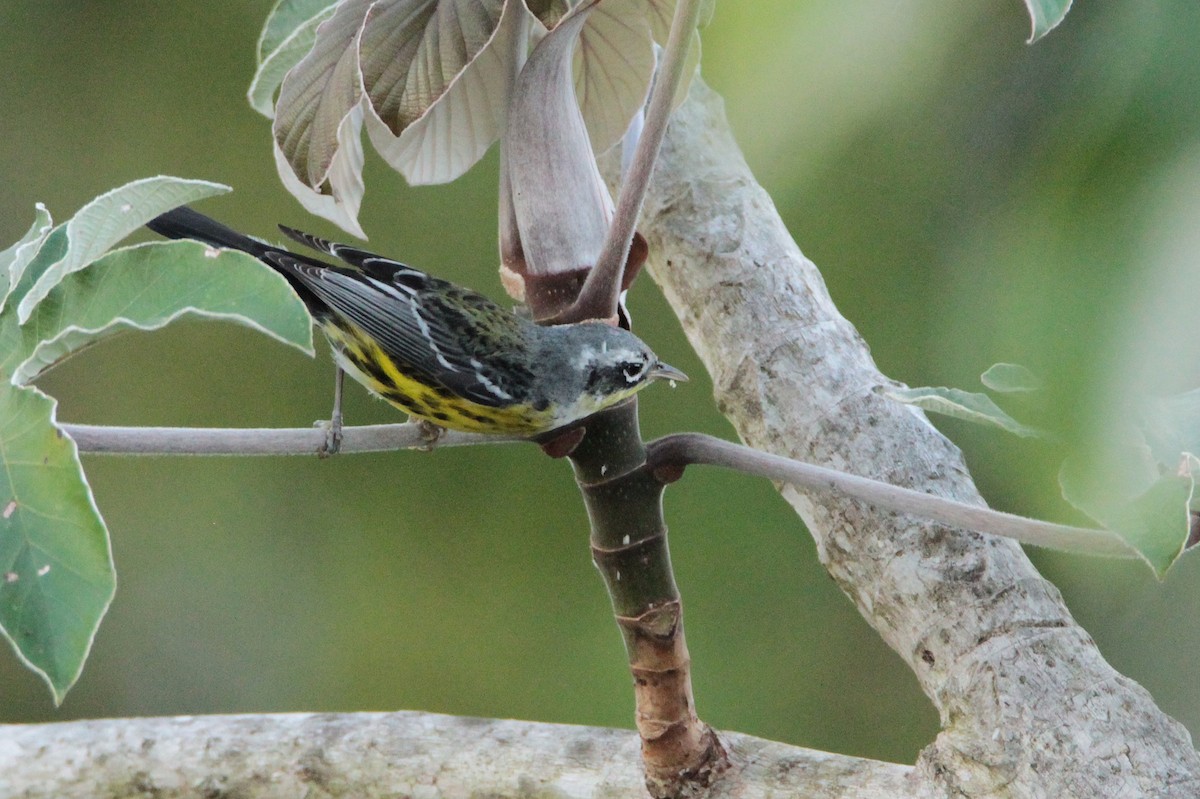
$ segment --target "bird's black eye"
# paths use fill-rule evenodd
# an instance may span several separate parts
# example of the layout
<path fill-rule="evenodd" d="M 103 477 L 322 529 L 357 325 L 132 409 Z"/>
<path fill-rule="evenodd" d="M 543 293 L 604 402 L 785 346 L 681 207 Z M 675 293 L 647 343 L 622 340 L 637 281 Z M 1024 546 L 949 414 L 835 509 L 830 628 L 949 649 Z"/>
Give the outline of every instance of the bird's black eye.
<path fill-rule="evenodd" d="M 627 382 L 634 383 L 640 380 L 644 374 L 647 364 L 644 362 L 631 362 L 622 363 L 621 370 L 623 375 Z"/>

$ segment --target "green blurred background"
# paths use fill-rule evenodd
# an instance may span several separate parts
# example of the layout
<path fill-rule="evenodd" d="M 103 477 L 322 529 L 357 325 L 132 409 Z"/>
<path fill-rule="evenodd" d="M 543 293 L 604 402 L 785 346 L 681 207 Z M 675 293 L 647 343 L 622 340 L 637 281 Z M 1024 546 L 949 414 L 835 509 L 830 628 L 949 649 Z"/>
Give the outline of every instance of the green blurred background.
<path fill-rule="evenodd" d="M 703 74 L 721 94 L 748 160 L 887 374 L 910 383 L 978 387 L 978 374 L 995 361 L 1020 361 L 1052 380 L 1046 401 L 1018 411 L 1075 439 L 1093 435 L 1129 386 L 1172 392 L 1200 385 L 1194 308 L 1200 228 L 1200 5 L 1189 0 L 1080 2 L 1061 28 L 1031 48 L 1022 2 L 767 0 L 721 4 L 704 38 Z M 83 676 L 60 710 L 9 652 L 0 653 L 0 721 L 25 721 L 155 714 L 394 708 L 631 727 L 633 693 L 604 589 L 588 558 L 585 518 L 567 467 L 527 447 L 502 447 L 315 459 L 84 458 L 112 536 L 120 587 Z M 133 179 L 162 173 L 227 182 L 237 191 L 203 208 L 250 232 L 270 235 L 276 220 L 334 235 L 281 190 L 270 157 L 268 124 L 244 104 L 258 29 L 273 0 L 158 3 L 148 0 L 8 0 L 0 11 L 0 248 L 26 231 L 37 200 L 63 220 L 93 196 Z M 909 762 L 937 731 L 936 715 L 900 659 L 883 645 L 819 567 L 808 533 L 766 482 L 696 469 L 666 495 L 675 566 L 684 597 L 699 712 L 714 725 L 817 748 Z M 120 336 L 68 362 L 41 381 L 67 421 L 151 425 L 306 425 L 328 413 L 332 370 L 234 325 L 184 323 L 158 333 Z M 1147 687 L 1167 712 L 1200 731 L 1200 682 L 1194 678 L 1194 653 L 1200 650 L 1200 557 L 1181 562 L 1161 586 L 1139 565 L 1031 553 L 1115 666 Z M 454 186 L 411 189 L 370 156 L 363 224 L 376 248 L 497 297 L 494 154 Z M 1082 521 L 1057 496 L 1059 449 L 939 420 L 962 448 L 986 497 L 997 507 L 1064 521 Z M 666 358 L 699 378 L 673 392 L 661 386 L 642 395 L 647 435 L 692 428 L 732 436 L 671 313 L 647 279 L 631 298 L 638 329 Z M 352 389 L 346 410 L 351 423 L 396 421 L 395 413 Z"/>

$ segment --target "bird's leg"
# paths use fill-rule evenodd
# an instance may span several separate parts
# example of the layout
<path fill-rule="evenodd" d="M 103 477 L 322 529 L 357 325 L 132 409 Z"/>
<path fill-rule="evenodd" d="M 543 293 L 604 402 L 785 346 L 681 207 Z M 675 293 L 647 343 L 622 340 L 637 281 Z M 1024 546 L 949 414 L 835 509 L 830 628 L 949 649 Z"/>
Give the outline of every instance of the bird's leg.
<path fill-rule="evenodd" d="M 431 452 L 434 448 L 440 439 L 448 430 L 426 419 L 410 415 L 409 421 L 417 426 L 420 435 L 423 442 L 421 449 L 427 452 Z"/>
<path fill-rule="evenodd" d="M 338 453 L 340 449 L 342 438 L 343 417 L 342 412 L 342 400 L 345 371 L 337 364 L 335 373 L 334 402 L 331 417 L 327 422 L 319 423 L 326 428 L 326 438 L 318 453 L 319 457 L 325 458 Z"/>

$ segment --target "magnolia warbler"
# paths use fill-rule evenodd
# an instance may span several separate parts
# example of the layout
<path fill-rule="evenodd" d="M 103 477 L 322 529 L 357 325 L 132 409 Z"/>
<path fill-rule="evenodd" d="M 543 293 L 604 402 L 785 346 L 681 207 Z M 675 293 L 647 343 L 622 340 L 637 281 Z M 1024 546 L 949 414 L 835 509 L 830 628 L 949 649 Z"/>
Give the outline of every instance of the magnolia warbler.
<path fill-rule="evenodd" d="M 598 321 L 544 327 L 504 309 L 482 295 L 356 247 L 334 243 L 280 225 L 284 235 L 319 252 L 338 258 L 344 265 L 335 266 L 310 256 L 291 252 L 240 233 L 188 207 L 179 207 L 148 222 L 148 228 L 168 238 L 197 240 L 213 246 L 245 251 L 283 275 L 330 340 L 337 364 L 375 394 L 413 416 L 444 428 L 481 433 L 535 435 L 563 427 L 626 399 L 656 379 L 686 381 L 686 374 L 664 363 L 632 332 Z"/>

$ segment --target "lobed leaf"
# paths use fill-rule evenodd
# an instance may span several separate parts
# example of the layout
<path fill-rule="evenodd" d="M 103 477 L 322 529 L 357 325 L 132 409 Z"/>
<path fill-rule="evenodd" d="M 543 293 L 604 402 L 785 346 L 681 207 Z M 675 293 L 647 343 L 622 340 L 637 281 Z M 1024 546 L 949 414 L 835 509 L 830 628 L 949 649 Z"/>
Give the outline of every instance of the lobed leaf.
<path fill-rule="evenodd" d="M 337 5 L 298 2 L 278 5 L 260 44 L 260 67 L 248 95 L 254 108 L 270 116 L 271 96 L 285 71 L 275 112 L 276 160 L 285 185 L 310 210 L 361 236 L 356 217 L 361 198 L 361 152 L 354 152 L 362 113 L 374 148 L 412 184 L 439 183 L 455 179 L 477 162 L 503 130 L 518 66 L 523 62 L 530 32 L 542 31 L 540 19 L 561 28 L 561 22 L 596 5 L 589 1 L 564 14 L 561 2 L 527 4 L 516 0 L 345 0 Z M 579 99 L 595 151 L 603 151 L 618 141 L 645 100 L 654 70 L 653 31 L 660 30 L 664 42 L 675 0 L 606 0 L 584 26 L 576 59 Z M 695 36 L 688 75 L 694 72 L 700 50 Z"/>
<path fill-rule="evenodd" d="M 65 249 L 59 259 L 45 267 L 19 299 L 18 318 L 22 324 L 30 317 L 37 305 L 63 277 L 86 266 L 118 242 L 156 216 L 179 205 L 229 191 L 228 187 L 211 182 L 161 176 L 135 181 L 101 195 L 84 206 L 64 225 Z"/>
<path fill-rule="evenodd" d="M 884 394 L 903 403 L 964 420 L 996 427 L 1022 437 L 1040 437 L 1046 434 L 1042 431 L 1020 423 L 1002 410 L 986 395 L 953 388 L 939 387 L 923 387 L 919 388 L 889 388 L 884 390 Z"/>
<path fill-rule="evenodd" d="M 55 425 L 55 401 L 33 388 L 0 382 L 0 615 L 0 631 L 12 643 L 20 659 L 48 683 L 57 705 L 77 680 L 101 620 L 115 593 L 115 575 L 107 532 L 82 471 L 75 443 Z"/>

